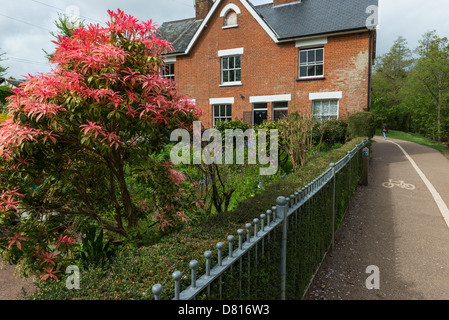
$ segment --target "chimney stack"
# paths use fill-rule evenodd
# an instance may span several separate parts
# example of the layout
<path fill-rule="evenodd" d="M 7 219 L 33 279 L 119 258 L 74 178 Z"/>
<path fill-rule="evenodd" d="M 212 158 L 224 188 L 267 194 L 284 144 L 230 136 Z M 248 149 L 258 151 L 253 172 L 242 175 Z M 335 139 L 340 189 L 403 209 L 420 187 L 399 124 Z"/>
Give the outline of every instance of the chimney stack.
<path fill-rule="evenodd" d="M 300 0 L 273 0 L 273 5 L 275 6 L 289 3 L 296 2 L 300 2 Z"/>
<path fill-rule="evenodd" d="M 195 0 L 196 20 L 200 20 L 205 18 L 212 7 L 214 3 L 214 0 Z"/>

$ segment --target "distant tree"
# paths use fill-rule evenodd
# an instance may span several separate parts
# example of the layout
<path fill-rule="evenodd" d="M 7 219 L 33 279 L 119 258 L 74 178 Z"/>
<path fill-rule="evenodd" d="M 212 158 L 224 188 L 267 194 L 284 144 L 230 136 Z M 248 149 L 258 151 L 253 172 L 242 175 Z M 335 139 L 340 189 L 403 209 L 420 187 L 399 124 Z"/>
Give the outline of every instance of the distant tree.
<path fill-rule="evenodd" d="M 407 120 L 407 114 L 400 106 L 402 99 L 401 90 L 413 65 L 413 60 L 411 51 L 407 46 L 407 40 L 400 36 L 395 41 L 389 52 L 377 58 L 372 79 L 373 95 L 373 110 L 372 110 L 379 122 L 389 122 L 391 125 L 401 127 Z"/>
<path fill-rule="evenodd" d="M 430 108 L 425 116 L 427 121 L 432 121 L 435 134 L 438 141 L 441 142 L 443 134 L 446 134 L 449 128 L 446 128 L 449 111 L 448 103 L 449 99 L 449 42 L 446 37 L 440 38 L 435 31 L 431 31 L 424 34 L 416 51 L 419 57 L 410 77 L 408 90 L 416 99 L 420 99 L 421 103 L 417 106 L 417 109 L 423 109 L 423 105 L 428 105 Z"/>

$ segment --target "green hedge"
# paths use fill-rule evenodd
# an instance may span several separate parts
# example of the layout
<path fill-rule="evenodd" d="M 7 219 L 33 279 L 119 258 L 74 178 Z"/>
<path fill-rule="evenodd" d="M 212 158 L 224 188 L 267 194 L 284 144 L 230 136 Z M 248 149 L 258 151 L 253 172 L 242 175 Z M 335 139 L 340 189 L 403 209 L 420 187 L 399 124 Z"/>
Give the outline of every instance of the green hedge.
<path fill-rule="evenodd" d="M 62 272 L 60 282 L 48 281 L 40 283 L 37 292 L 29 299 L 81 299 L 85 300 L 110 299 L 154 299 L 151 288 L 154 284 L 159 283 L 163 285 L 162 299 L 171 299 L 173 295 L 173 286 L 172 273 L 177 270 L 188 276 L 181 280 L 181 288 L 186 288 L 190 281 L 190 273 L 189 262 L 194 259 L 199 261 L 198 274 L 205 274 L 205 260 L 203 255 L 206 250 L 211 250 L 216 260 L 216 243 L 225 242 L 228 235 L 237 235 L 236 230 L 244 228 L 245 224 L 252 221 L 274 205 L 279 195 L 288 196 L 304 186 L 329 168 L 329 163 L 336 162 L 343 157 L 364 139 L 358 138 L 349 142 L 339 149 L 333 150 L 324 155 L 309 162 L 297 172 L 289 175 L 280 181 L 273 184 L 253 197 L 244 201 L 233 211 L 215 215 L 206 221 L 200 222 L 187 229 L 163 238 L 161 242 L 151 247 L 132 248 L 127 247 L 120 250 L 106 268 L 95 268 L 81 271 L 81 290 L 67 290 Z M 223 284 L 227 299 L 279 299 L 278 295 L 271 288 L 278 286 L 277 264 L 268 262 L 278 259 L 278 242 L 274 241 L 267 247 L 266 261 L 254 266 L 254 250 L 242 265 L 252 264 L 251 277 L 243 276 L 243 284 L 259 284 L 244 293 L 236 291 L 237 267 L 223 276 Z M 309 215 L 315 219 L 304 222 L 310 233 L 315 235 L 313 239 L 303 240 L 307 243 L 311 241 L 323 244 L 318 255 L 310 256 L 306 246 L 300 246 L 301 254 L 293 255 L 297 261 L 293 264 L 296 271 L 300 276 L 294 285 L 288 280 L 288 297 L 300 299 L 313 271 L 316 267 L 325 248 L 324 243 L 329 241 L 329 234 L 323 231 L 319 223 L 330 223 L 318 212 L 326 206 L 316 206 L 317 214 Z M 354 180 L 350 189 L 343 178 L 337 185 L 337 221 L 341 220 L 345 209 L 357 183 L 357 179 Z M 319 199 L 328 203 L 330 189 L 324 188 Z M 202 293 L 197 299 L 206 298 Z M 228 255 L 225 246 L 224 256 Z M 288 264 L 291 273 L 292 265 Z M 347 174 L 342 171 L 341 175 Z"/>
<path fill-rule="evenodd" d="M 348 121 L 348 133 L 352 138 L 359 137 L 367 137 L 371 138 L 374 136 L 376 128 L 376 123 L 374 115 L 370 112 L 359 112 L 353 114 L 349 116 Z"/>

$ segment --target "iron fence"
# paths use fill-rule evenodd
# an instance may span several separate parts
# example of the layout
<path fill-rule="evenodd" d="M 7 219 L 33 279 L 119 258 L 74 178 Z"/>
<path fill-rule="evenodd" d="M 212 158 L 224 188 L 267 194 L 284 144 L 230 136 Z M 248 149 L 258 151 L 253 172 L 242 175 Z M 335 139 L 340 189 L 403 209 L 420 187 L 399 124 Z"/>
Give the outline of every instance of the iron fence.
<path fill-rule="evenodd" d="M 220 241 L 217 245 L 217 257 L 213 257 L 212 251 L 204 252 L 205 266 L 205 274 L 198 278 L 197 270 L 199 264 L 197 260 L 190 261 L 190 286 L 181 291 L 181 280 L 187 276 L 178 271 L 173 272 L 174 300 L 208 299 L 219 300 L 223 299 L 268 300 L 302 299 L 326 254 L 333 249 L 334 238 L 350 199 L 359 181 L 362 167 L 362 150 L 370 141 L 367 139 L 359 144 L 337 163 L 333 164 L 321 175 L 294 194 L 278 197 L 276 205 L 237 231 L 237 236 L 229 235 L 226 243 Z M 160 299 L 163 288 L 159 283 L 151 287 L 156 300 Z M 217 264 L 212 268 L 212 260 Z"/>

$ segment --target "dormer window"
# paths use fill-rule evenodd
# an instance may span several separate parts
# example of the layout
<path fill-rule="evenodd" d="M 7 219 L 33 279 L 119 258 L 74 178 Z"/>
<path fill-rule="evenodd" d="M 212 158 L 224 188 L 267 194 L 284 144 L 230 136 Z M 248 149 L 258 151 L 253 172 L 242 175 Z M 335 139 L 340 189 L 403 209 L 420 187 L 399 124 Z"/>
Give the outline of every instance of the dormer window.
<path fill-rule="evenodd" d="M 225 15 L 224 20 L 224 27 L 233 27 L 237 26 L 237 14 L 235 11 L 231 10 Z"/>

